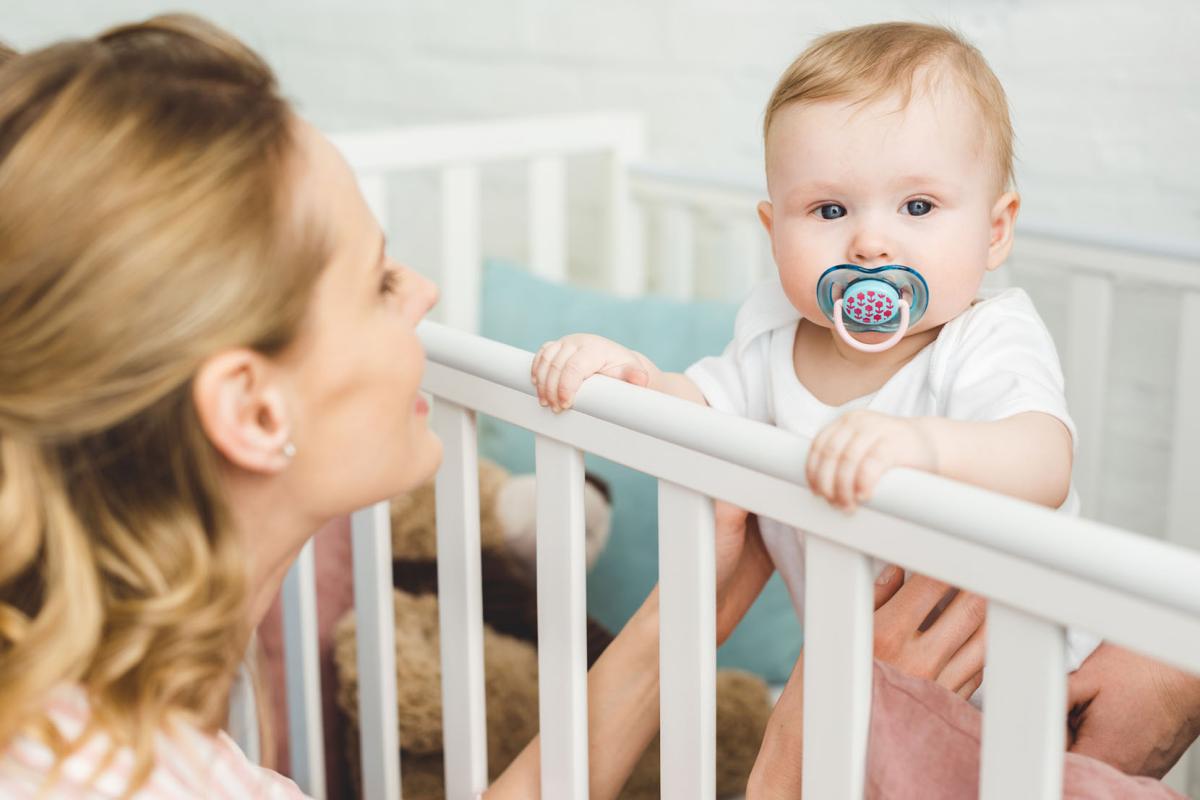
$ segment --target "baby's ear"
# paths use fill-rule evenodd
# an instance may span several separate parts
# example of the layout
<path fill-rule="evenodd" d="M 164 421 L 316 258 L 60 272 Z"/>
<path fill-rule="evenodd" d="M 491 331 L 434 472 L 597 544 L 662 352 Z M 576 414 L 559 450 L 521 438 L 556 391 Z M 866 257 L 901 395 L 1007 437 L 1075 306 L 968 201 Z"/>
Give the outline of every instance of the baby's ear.
<path fill-rule="evenodd" d="M 761 201 L 757 207 L 757 212 L 760 220 L 769 237 L 773 235 L 773 207 L 769 201 Z"/>
<path fill-rule="evenodd" d="M 990 235 L 987 270 L 994 270 L 1004 263 L 1012 249 L 1015 222 L 1020 208 L 1020 197 L 1016 192 L 1010 191 L 1002 194 L 993 205 L 990 217 Z"/>

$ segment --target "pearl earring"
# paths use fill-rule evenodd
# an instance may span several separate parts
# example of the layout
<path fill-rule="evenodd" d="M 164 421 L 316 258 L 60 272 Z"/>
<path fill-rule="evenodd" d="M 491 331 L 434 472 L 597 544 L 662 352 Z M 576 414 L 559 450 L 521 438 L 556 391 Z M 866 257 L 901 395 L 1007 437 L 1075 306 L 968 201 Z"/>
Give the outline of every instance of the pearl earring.
<path fill-rule="evenodd" d="M 290 440 L 284 444 L 282 448 L 282 453 L 289 461 L 296 455 L 296 447 Z"/>

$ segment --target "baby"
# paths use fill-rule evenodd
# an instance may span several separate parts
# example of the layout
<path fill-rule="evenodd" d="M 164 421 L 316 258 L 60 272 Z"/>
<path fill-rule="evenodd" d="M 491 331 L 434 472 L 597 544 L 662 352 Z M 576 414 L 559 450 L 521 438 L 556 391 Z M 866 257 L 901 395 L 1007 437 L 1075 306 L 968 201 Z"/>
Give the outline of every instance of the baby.
<path fill-rule="evenodd" d="M 869 498 L 882 473 L 895 466 L 923 470 L 1072 513 L 1079 509 L 1071 483 L 1075 430 L 1066 406 L 1061 370 L 1052 340 L 1025 291 L 1013 288 L 983 298 L 979 291 L 984 274 L 999 267 L 1010 253 L 1020 200 L 1012 185 L 1012 132 L 1004 90 L 978 51 L 948 29 L 911 23 L 888 23 L 845 30 L 820 37 L 785 71 L 767 105 L 764 127 L 768 200 L 757 208 L 770 240 L 779 276 L 756 289 L 738 312 L 733 339 L 722 355 L 703 359 L 681 374 L 666 374 L 640 354 L 594 335 L 576 334 L 542 346 L 531 369 L 540 401 L 557 411 L 568 407 L 583 380 L 596 372 L 670 393 L 812 438 L 805 474 L 812 490 L 848 512 Z M 759 520 L 765 544 L 802 614 L 804 575 L 803 536 L 772 520 Z M 1096 639 L 1070 632 L 1068 660 L 1072 670 L 1095 648 Z"/>

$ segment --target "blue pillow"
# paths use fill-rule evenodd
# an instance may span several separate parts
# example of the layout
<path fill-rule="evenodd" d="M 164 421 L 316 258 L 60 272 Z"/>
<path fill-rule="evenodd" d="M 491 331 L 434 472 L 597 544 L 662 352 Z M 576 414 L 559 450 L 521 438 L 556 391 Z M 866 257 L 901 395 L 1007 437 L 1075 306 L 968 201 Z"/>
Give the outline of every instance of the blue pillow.
<path fill-rule="evenodd" d="M 570 333 L 587 332 L 608 337 L 646 355 L 665 371 L 681 371 L 701 357 L 721 352 L 732 335 L 736 305 L 716 302 L 681 302 L 658 297 L 620 298 L 547 281 L 502 263 L 490 262 L 485 266 L 481 303 L 481 335 L 533 352 L 544 342 Z M 621 628 L 657 581 L 657 479 L 589 454 L 585 458 L 586 468 L 609 483 L 614 503 L 612 537 L 588 576 L 587 599 L 589 613 L 613 632 Z M 780 575 L 775 574 L 728 642 L 718 652 L 718 666 L 746 669 L 773 683 L 785 682 L 798 657 L 802 641 L 800 626 Z M 518 474 L 534 471 L 534 446 L 532 433 L 481 415 L 479 425 L 481 454 Z"/>

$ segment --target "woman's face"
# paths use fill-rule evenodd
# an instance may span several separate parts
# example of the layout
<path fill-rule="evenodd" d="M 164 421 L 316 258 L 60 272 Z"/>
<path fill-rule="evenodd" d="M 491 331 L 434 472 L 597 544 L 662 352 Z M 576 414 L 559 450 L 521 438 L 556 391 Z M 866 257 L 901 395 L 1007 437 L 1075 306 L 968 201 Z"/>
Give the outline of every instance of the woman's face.
<path fill-rule="evenodd" d="M 329 141 L 309 124 L 298 120 L 301 170 L 299 203 L 326 228 L 331 258 L 318 282 L 305 326 L 281 360 L 290 390 L 291 439 L 296 453 L 288 469 L 298 502 L 317 517 L 342 514 L 410 489 L 432 476 L 441 460 L 442 446 L 428 426 L 429 408 L 418 392 L 426 358 L 415 328 L 437 300 L 438 292 L 433 282 L 387 257 L 380 227 L 363 199 L 350 168 Z"/>

